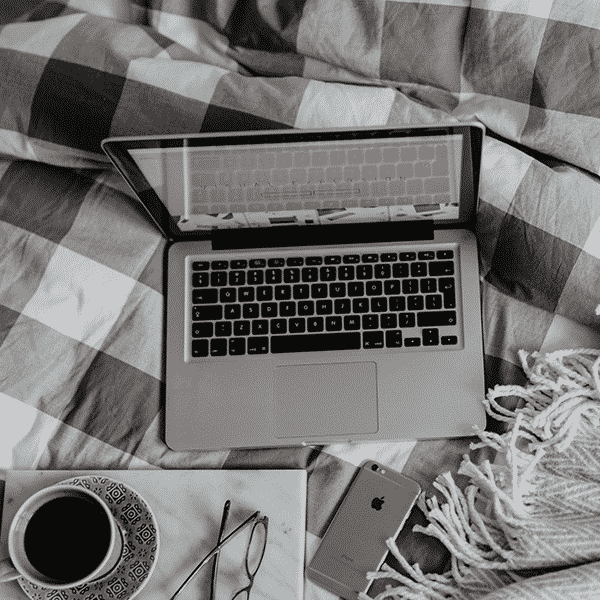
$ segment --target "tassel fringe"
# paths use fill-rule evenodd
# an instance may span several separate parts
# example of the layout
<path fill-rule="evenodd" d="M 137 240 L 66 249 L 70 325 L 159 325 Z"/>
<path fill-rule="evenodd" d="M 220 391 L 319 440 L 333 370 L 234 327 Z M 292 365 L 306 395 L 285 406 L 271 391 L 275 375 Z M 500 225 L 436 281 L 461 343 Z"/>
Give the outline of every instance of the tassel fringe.
<path fill-rule="evenodd" d="M 387 540 L 388 549 L 411 577 L 403 576 L 385 563 L 381 571 L 369 573 L 367 579 L 390 579 L 397 583 L 396 587 L 389 586 L 374 599 L 439 600 L 475 600 L 495 589 L 522 579 L 515 571 L 532 567 L 524 558 L 528 549 L 526 541 L 528 532 L 535 524 L 537 487 L 544 479 L 543 458 L 550 452 L 562 453 L 570 447 L 584 421 L 596 427 L 600 424 L 600 351 L 595 349 L 579 349 L 553 352 L 542 356 L 537 352 L 518 351 L 521 364 L 530 382 L 526 387 L 513 385 L 499 386 L 489 390 L 484 402 L 486 410 L 493 418 L 509 423 L 509 430 L 501 435 L 475 428 L 475 433 L 482 441 L 470 444 L 471 451 L 487 446 L 499 451 L 494 465 L 488 461 L 476 466 L 465 453 L 458 474 L 469 476 L 471 484 L 463 492 L 456 485 L 450 472 L 439 476 L 434 485 L 444 499 L 441 505 L 436 496 L 427 499 L 423 493 L 417 502 L 430 521 L 426 528 L 415 524 L 413 530 L 439 539 L 451 552 L 451 570 L 442 575 L 422 572 L 418 564 L 410 566 L 399 551 L 393 538 Z M 497 400 L 509 396 L 522 398 L 522 406 L 513 410 L 502 407 Z M 363 593 L 360 600 L 373 600 Z"/>

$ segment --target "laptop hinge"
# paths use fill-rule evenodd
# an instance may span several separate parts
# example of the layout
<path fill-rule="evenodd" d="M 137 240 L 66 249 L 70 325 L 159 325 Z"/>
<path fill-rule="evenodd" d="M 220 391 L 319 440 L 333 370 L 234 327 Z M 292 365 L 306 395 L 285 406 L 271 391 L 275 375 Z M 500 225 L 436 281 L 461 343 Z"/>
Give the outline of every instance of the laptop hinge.
<path fill-rule="evenodd" d="M 434 231 L 433 220 L 425 220 L 397 223 L 362 223 L 339 225 L 307 226 L 279 226 L 261 229 L 242 229 L 216 230 L 212 232 L 212 244 L 213 250 L 231 250 L 261 248 L 305 246 L 316 246 L 386 242 L 425 241 L 434 239 Z"/>

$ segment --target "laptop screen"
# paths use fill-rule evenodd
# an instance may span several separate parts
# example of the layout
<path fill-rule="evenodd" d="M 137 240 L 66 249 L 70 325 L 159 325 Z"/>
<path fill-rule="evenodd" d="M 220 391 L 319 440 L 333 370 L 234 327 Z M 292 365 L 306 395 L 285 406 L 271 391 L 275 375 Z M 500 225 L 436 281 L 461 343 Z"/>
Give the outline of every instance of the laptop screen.
<path fill-rule="evenodd" d="M 172 218 L 176 229 L 182 232 L 228 228 L 270 227 L 280 225 L 301 225 L 432 220 L 442 223 L 460 222 L 461 188 L 464 184 L 465 140 L 466 128 L 450 127 L 446 129 L 412 131 L 388 129 L 327 133 L 297 139 L 302 132 L 272 133 L 260 136 L 254 135 L 248 144 L 248 136 L 181 137 L 177 143 L 161 144 L 157 147 L 128 147 L 129 156 Z"/>

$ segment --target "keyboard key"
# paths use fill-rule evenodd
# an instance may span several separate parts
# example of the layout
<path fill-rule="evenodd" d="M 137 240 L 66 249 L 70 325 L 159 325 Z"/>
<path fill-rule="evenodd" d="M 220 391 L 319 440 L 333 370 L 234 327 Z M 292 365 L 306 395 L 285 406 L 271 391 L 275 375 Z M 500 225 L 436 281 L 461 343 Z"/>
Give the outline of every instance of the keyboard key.
<path fill-rule="evenodd" d="M 421 345 L 421 341 L 420 338 L 416 337 L 408 337 L 410 338 L 405 338 L 404 343 L 405 347 L 416 347 Z"/>
<path fill-rule="evenodd" d="M 211 273 L 210 281 L 212 286 L 215 287 L 223 286 L 227 285 L 227 273 L 224 271 L 215 271 Z"/>
<path fill-rule="evenodd" d="M 252 259 L 249 264 L 251 268 L 256 268 L 254 269 L 263 268 L 266 266 L 266 260 L 264 259 Z"/>
<path fill-rule="evenodd" d="M 214 304 L 218 302 L 218 291 L 215 289 L 202 289 L 198 290 L 192 290 L 192 302 L 195 304 Z"/>
<path fill-rule="evenodd" d="M 312 332 L 320 332 L 324 330 L 324 322 L 323 317 L 309 317 L 307 320 L 307 331 Z"/>
<path fill-rule="evenodd" d="M 192 273 L 192 287 L 204 287 L 208 286 L 209 282 L 209 274 L 205 272 L 198 273 Z"/>
<path fill-rule="evenodd" d="M 274 296 L 276 300 L 287 300 L 291 299 L 292 291 L 291 286 L 287 285 L 279 285 L 275 287 L 274 292 Z"/>
<path fill-rule="evenodd" d="M 193 261 L 192 264 L 192 270 L 195 271 L 204 271 L 209 269 L 210 263 L 207 261 Z"/>
<path fill-rule="evenodd" d="M 241 315 L 241 306 L 238 304 L 229 304 L 224 307 L 224 318 L 233 320 L 234 319 L 239 319 Z"/>
<path fill-rule="evenodd" d="M 363 332 L 363 348 L 367 349 L 380 348 L 384 348 L 384 336 L 383 332 L 378 331 L 376 332 Z"/>
<path fill-rule="evenodd" d="M 334 316 L 330 316 L 325 318 L 325 325 L 326 331 L 342 331 L 342 317 Z"/>
<path fill-rule="evenodd" d="M 393 265 L 393 276 L 396 278 L 407 278 L 409 275 L 409 265 L 406 263 L 397 263 Z"/>
<path fill-rule="evenodd" d="M 280 316 L 285 317 L 296 316 L 296 302 L 281 302 L 279 306 L 279 310 Z"/>
<path fill-rule="evenodd" d="M 316 313 L 319 315 L 329 315 L 333 313 L 333 304 L 331 300 L 318 300 L 316 303 Z"/>
<path fill-rule="evenodd" d="M 429 294 L 425 296 L 425 306 L 427 310 L 438 310 L 442 308 L 442 296 L 439 294 Z"/>
<path fill-rule="evenodd" d="M 450 290 L 454 291 L 455 287 L 455 282 L 453 278 L 440 278 L 439 281 L 439 291 L 442 292 L 450 291 Z"/>
<path fill-rule="evenodd" d="M 215 324 L 215 335 L 219 337 L 226 337 L 231 336 L 232 326 L 231 321 L 220 321 Z"/>
<path fill-rule="evenodd" d="M 338 279 L 342 281 L 351 280 L 355 279 L 355 270 L 353 266 L 340 266 L 338 269 Z"/>
<path fill-rule="evenodd" d="M 386 296 L 394 296 L 400 294 L 400 282 L 397 280 L 388 280 L 384 282 L 384 292 Z"/>
<path fill-rule="evenodd" d="M 407 279 L 402 281 L 402 291 L 405 295 L 418 293 L 419 289 L 419 284 L 418 280 L 414 279 Z"/>
<path fill-rule="evenodd" d="M 439 345 L 439 330 L 435 329 L 425 328 L 422 333 L 423 339 L 423 346 L 435 346 Z"/>
<path fill-rule="evenodd" d="M 210 342 L 210 356 L 225 356 L 227 353 L 227 339 L 219 339 L 213 338 Z"/>
<path fill-rule="evenodd" d="M 354 298 L 352 302 L 353 313 L 365 313 L 369 311 L 369 300 L 366 298 Z"/>
<path fill-rule="evenodd" d="M 198 323 L 192 325 L 192 338 L 208 338 L 213 336 L 213 322 L 207 322 L 205 323 Z"/>
<path fill-rule="evenodd" d="M 314 256 L 310 257 L 307 257 L 305 261 L 306 266 L 307 265 L 321 265 L 323 261 L 322 257 L 320 256 Z"/>
<path fill-rule="evenodd" d="M 300 269 L 296 268 L 287 268 L 283 270 L 283 279 L 285 283 L 296 283 L 300 281 Z"/>
<path fill-rule="evenodd" d="M 309 316 L 314 314 L 314 303 L 311 299 L 306 301 L 299 302 L 297 308 L 299 316 Z"/>
<path fill-rule="evenodd" d="M 404 296 L 394 296 L 389 298 L 389 310 L 398 312 L 406 310 L 406 301 Z"/>
<path fill-rule="evenodd" d="M 415 326 L 415 317 L 414 313 L 409 313 L 403 312 L 398 314 L 398 326 L 401 328 L 411 328 Z"/>
<path fill-rule="evenodd" d="M 360 262 L 360 256 L 355 254 L 351 255 L 344 255 L 343 258 L 343 263 L 348 264 L 355 264 Z"/>
<path fill-rule="evenodd" d="M 389 313 L 387 314 L 381 315 L 380 319 L 381 329 L 397 329 L 397 315 L 393 313 Z"/>
<path fill-rule="evenodd" d="M 441 250 L 436 252 L 436 255 L 437 259 L 452 259 L 454 256 L 454 252 L 451 250 Z"/>
<path fill-rule="evenodd" d="M 252 335 L 263 335 L 269 333 L 269 321 L 265 319 L 256 319 L 251 322 Z"/>
<path fill-rule="evenodd" d="M 394 262 L 398 259 L 397 253 L 383 253 L 380 258 L 382 262 Z"/>
<path fill-rule="evenodd" d="M 379 254 L 370 253 L 368 254 L 363 254 L 361 258 L 363 263 L 375 263 L 379 261 Z"/>
<path fill-rule="evenodd" d="M 345 297 L 346 295 L 346 283 L 334 283 L 329 285 L 329 291 L 330 297 L 336 298 Z"/>
<path fill-rule="evenodd" d="M 360 316 L 356 315 L 349 315 L 344 317 L 343 321 L 345 330 L 359 330 L 361 326 L 361 321 Z"/>
<path fill-rule="evenodd" d="M 415 252 L 403 252 L 399 253 L 399 260 L 404 261 L 412 261 L 416 260 L 417 257 Z"/>
<path fill-rule="evenodd" d="M 288 257 L 286 261 L 286 263 L 288 267 L 295 266 L 302 266 L 304 263 L 304 258 L 302 257 Z"/>
<path fill-rule="evenodd" d="M 269 267 L 283 267 L 285 264 L 285 259 L 283 258 L 272 258 L 268 259 L 267 263 Z"/>
<path fill-rule="evenodd" d="M 233 269 L 246 269 L 247 267 L 247 260 L 232 260 L 230 264 L 232 270 Z"/>
<path fill-rule="evenodd" d="M 294 299 L 299 300 L 308 299 L 310 296 L 310 287 L 306 284 L 297 284 L 293 286 L 293 295 Z"/>
<path fill-rule="evenodd" d="M 202 339 L 200 340 L 196 340 L 192 341 L 192 357 L 196 358 L 209 356 L 209 341 L 206 339 Z"/>
<path fill-rule="evenodd" d="M 249 303 L 243 305 L 243 315 L 244 319 L 251 319 L 259 317 L 259 303 Z"/>
<path fill-rule="evenodd" d="M 306 328 L 305 318 L 293 318 L 289 320 L 289 333 L 304 333 Z"/>
<path fill-rule="evenodd" d="M 389 279 L 391 276 L 391 269 L 389 264 L 379 264 L 375 266 L 374 273 L 376 279 Z"/>
<path fill-rule="evenodd" d="M 311 297 L 316 299 L 319 298 L 326 298 L 328 294 L 328 288 L 326 284 L 311 284 Z"/>
<path fill-rule="evenodd" d="M 342 257 L 337 255 L 328 255 L 327 257 L 326 255 L 324 261 L 325 265 L 336 265 L 341 263 L 342 259 Z"/>
<path fill-rule="evenodd" d="M 261 304 L 261 317 L 265 318 L 269 318 L 276 317 L 278 312 L 278 307 L 277 303 L 273 302 L 266 302 Z"/>
<path fill-rule="evenodd" d="M 379 329 L 379 315 L 367 314 L 362 316 L 362 325 L 363 329 Z"/>
<path fill-rule="evenodd" d="M 407 307 L 410 312 L 410 310 L 414 311 L 423 310 L 424 306 L 424 301 L 423 296 L 417 295 L 412 295 L 407 297 Z"/>
<path fill-rule="evenodd" d="M 359 265 L 356 269 L 356 276 L 358 280 L 372 279 L 373 275 L 372 265 Z"/>
<path fill-rule="evenodd" d="M 422 252 L 418 252 L 418 259 L 421 261 L 427 260 L 431 260 L 435 258 L 435 252 L 433 251 L 420 251 Z"/>
<path fill-rule="evenodd" d="M 349 298 L 344 298 L 342 299 L 335 299 L 334 303 L 335 314 L 346 314 L 351 312 L 351 302 Z"/>
<path fill-rule="evenodd" d="M 315 267 L 304 267 L 302 270 L 302 282 L 314 282 L 318 281 L 318 277 L 319 273 L 318 269 Z"/>
<path fill-rule="evenodd" d="M 212 270 L 225 270 L 228 268 L 229 264 L 227 260 L 219 260 L 215 261 L 212 261 L 211 266 Z"/>
<path fill-rule="evenodd" d="M 457 316 L 455 311 L 433 311 L 431 312 L 423 312 L 417 313 L 417 322 L 419 327 L 435 327 L 452 325 L 456 325 L 457 321 Z"/>
<path fill-rule="evenodd" d="M 443 336 L 442 335 L 441 340 L 442 345 L 455 345 L 459 342 L 457 336 Z"/>
<path fill-rule="evenodd" d="M 410 266 L 411 277 L 422 277 L 427 275 L 427 263 L 423 262 L 413 262 Z M 429 273 L 432 275 L 434 273 Z"/>
<path fill-rule="evenodd" d="M 420 279 L 420 289 L 421 293 L 434 293 L 437 291 L 437 287 L 436 280 L 431 278 Z"/>
<path fill-rule="evenodd" d="M 270 286 L 261 286 L 257 288 L 257 292 L 256 297 L 258 301 L 269 301 L 273 299 L 273 288 Z"/>
<path fill-rule="evenodd" d="M 233 338 L 229 340 L 229 354 L 233 356 L 242 355 L 246 353 L 246 338 Z"/>
<path fill-rule="evenodd" d="M 431 276 L 435 276 L 454 275 L 454 265 L 453 261 L 434 261 L 429 264 L 429 273 Z"/>
<path fill-rule="evenodd" d="M 266 283 L 271 284 L 277 284 L 282 282 L 282 269 L 267 269 L 265 275 L 265 279 Z"/>
<path fill-rule="evenodd" d="M 233 332 L 235 336 L 245 336 L 250 334 L 250 321 L 244 320 L 234 322 Z"/>
<path fill-rule="evenodd" d="M 337 268 L 330 266 L 325 266 L 320 268 L 320 281 L 332 281 L 336 280 L 337 274 Z"/>
<path fill-rule="evenodd" d="M 454 289 L 443 292 L 443 300 L 444 308 L 449 309 L 456 308 L 456 299 Z"/>
<path fill-rule="evenodd" d="M 248 353 L 250 355 L 260 354 L 264 354 L 268 353 L 268 337 L 248 337 L 247 347 Z"/>
<path fill-rule="evenodd" d="M 362 282 L 352 282 L 348 284 L 348 296 L 360 296 L 364 295 L 364 283 Z"/>
<path fill-rule="evenodd" d="M 386 331 L 385 336 L 386 348 L 397 348 L 402 347 L 402 332 L 399 330 L 395 330 L 393 331 Z"/>
<path fill-rule="evenodd" d="M 388 301 L 386 297 L 378 297 L 374 298 L 371 298 L 371 312 L 387 312 L 388 308 Z"/>
<path fill-rule="evenodd" d="M 245 285 L 246 281 L 246 275 L 245 271 L 231 271 L 229 274 L 229 285 L 236 286 Z"/>
<path fill-rule="evenodd" d="M 308 334 L 295 336 L 291 335 L 283 336 L 273 336 L 271 339 L 271 352 L 276 354 L 279 353 L 300 352 L 315 351 L 330 351 L 356 349 L 361 349 L 361 337 L 359 332 L 336 332 L 338 333 L 315 334 Z"/>
<path fill-rule="evenodd" d="M 255 289 L 250 287 L 240 288 L 238 297 L 240 302 L 253 302 L 255 299 Z"/>
<path fill-rule="evenodd" d="M 220 299 L 220 302 L 224 304 L 228 303 L 232 303 L 236 302 L 236 290 L 233 288 L 222 288 L 219 295 Z M 216 291 L 218 290 L 213 290 Z"/>
<path fill-rule="evenodd" d="M 369 296 L 380 296 L 382 293 L 382 281 L 370 281 L 366 283 L 366 294 Z"/>
<path fill-rule="evenodd" d="M 287 319 L 273 319 L 271 322 L 271 334 L 283 334 L 287 333 Z"/>
<path fill-rule="evenodd" d="M 222 320 L 223 307 L 219 305 L 209 305 L 205 306 L 199 305 L 201 306 L 194 306 L 192 320 L 197 321 Z"/>
<path fill-rule="evenodd" d="M 262 285 L 264 282 L 264 272 L 257 270 L 252 270 L 248 272 L 247 283 L 250 285 Z"/>

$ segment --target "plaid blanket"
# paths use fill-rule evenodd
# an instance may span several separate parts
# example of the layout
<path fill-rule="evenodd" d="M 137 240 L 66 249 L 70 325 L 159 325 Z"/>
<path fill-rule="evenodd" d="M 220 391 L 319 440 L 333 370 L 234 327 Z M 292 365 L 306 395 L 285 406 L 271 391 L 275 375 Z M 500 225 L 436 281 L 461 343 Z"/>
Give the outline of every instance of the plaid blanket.
<path fill-rule="evenodd" d="M 307 559 L 311 556 L 358 464 L 367 458 L 378 460 L 418 481 L 428 495 L 438 474 L 456 470 L 472 439 L 213 452 L 173 452 L 164 445 L 162 403 L 162 239 L 101 152 L 100 141 L 110 135 L 205 132 L 235 130 L 420 124 L 478 119 L 487 126 L 477 227 L 479 241 L 487 387 L 526 382 L 516 351 L 600 346 L 600 253 L 600 109 L 596 67 L 600 36 L 600 9 L 594 4 L 569 0 L 510 2 L 503 0 L 426 0 L 355 3 L 338 0 L 233 1 L 151 0 L 47 0 L 22 14 L 14 7 L 0 9 L 0 469 L 303 468 L 309 471 Z M 424 571 L 444 571 L 450 555 L 438 540 L 410 530 L 427 520 L 416 508 L 401 536 L 401 548 L 410 565 L 419 560 Z M 320 600 L 331 596 L 308 583 L 305 597 Z M 504 407 L 515 408 L 518 397 L 503 398 Z M 488 430 L 501 431 L 501 423 L 490 418 Z"/>

